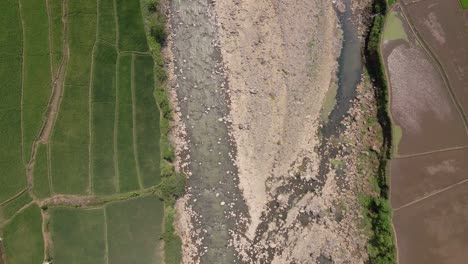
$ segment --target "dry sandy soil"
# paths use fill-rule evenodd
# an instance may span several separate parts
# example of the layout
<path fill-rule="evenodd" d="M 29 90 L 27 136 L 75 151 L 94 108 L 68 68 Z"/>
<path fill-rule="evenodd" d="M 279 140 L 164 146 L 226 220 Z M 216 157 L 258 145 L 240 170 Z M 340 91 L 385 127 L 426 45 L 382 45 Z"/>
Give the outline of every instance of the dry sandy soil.
<path fill-rule="evenodd" d="M 222 54 L 228 69 L 231 92 L 231 113 L 233 120 L 233 133 L 237 143 L 238 151 L 237 159 L 240 182 L 251 216 L 248 237 L 253 239 L 262 214 L 266 209 L 267 201 L 275 196 L 277 188 L 282 185 L 282 181 L 295 171 L 305 157 L 310 160 L 305 177 L 312 178 L 317 176 L 318 159 L 314 151 L 318 141 L 316 136 L 317 120 L 325 93 L 330 85 L 335 67 L 340 45 L 335 12 L 329 1 L 246 1 L 220 1 L 216 3 L 221 39 Z"/>

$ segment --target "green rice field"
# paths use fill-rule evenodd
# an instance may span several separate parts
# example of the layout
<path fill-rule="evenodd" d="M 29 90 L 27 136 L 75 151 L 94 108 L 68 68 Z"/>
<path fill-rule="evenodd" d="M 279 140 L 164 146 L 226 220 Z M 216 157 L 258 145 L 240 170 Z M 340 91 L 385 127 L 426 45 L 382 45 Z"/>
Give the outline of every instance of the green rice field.
<path fill-rule="evenodd" d="M 56 263 L 143 263 L 163 263 L 164 253 L 161 241 L 164 233 L 164 198 L 156 195 L 161 179 L 160 173 L 162 160 L 168 166 L 173 166 L 161 156 L 161 134 L 160 123 L 164 121 L 164 145 L 168 148 L 167 135 L 168 119 L 161 119 L 158 102 L 167 102 L 166 93 L 157 93 L 162 98 L 155 98 L 155 62 L 149 49 L 142 11 L 140 0 L 4 0 L 0 14 L 0 22 L 5 27 L 0 33 L 0 77 L 2 81 L 0 92 L 0 138 L 2 146 L 0 153 L 0 247 L 8 263 L 22 264 L 49 261 Z"/>

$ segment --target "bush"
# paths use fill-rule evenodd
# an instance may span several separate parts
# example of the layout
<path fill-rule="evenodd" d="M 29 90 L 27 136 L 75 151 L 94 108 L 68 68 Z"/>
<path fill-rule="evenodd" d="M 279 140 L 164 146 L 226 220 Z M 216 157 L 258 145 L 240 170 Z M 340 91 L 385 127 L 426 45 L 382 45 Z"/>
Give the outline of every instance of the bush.
<path fill-rule="evenodd" d="M 156 24 L 152 26 L 150 30 L 150 34 L 154 39 L 154 40 L 162 46 L 164 46 L 166 42 L 167 38 L 167 33 L 165 29 L 165 27 L 163 23 L 156 23 Z"/>
<path fill-rule="evenodd" d="M 176 199 L 181 196 L 184 192 L 186 182 L 186 178 L 184 174 L 180 173 L 173 173 L 173 174 L 167 177 L 162 178 L 161 182 L 158 186 L 158 190 L 161 198 L 162 197 L 165 201 L 170 201 L 174 199 Z"/>
<path fill-rule="evenodd" d="M 147 8 L 149 12 L 150 13 L 154 13 L 158 12 L 159 15 L 160 5 L 160 4 L 159 0 L 150 0 L 147 4 Z"/>
<path fill-rule="evenodd" d="M 379 166 L 376 178 L 380 192 L 377 198 L 369 196 L 360 199 L 367 212 L 366 218 L 370 223 L 372 232 L 368 247 L 369 259 L 371 264 L 392 264 L 396 263 L 396 251 L 393 238 L 392 219 L 392 210 L 388 200 L 389 194 L 389 188 L 387 176 L 387 166 L 388 160 L 391 156 L 392 136 L 392 125 L 388 113 L 388 90 L 384 67 L 380 53 L 380 40 L 382 31 L 384 26 L 386 11 L 386 0 L 375 0 L 373 7 L 373 12 L 375 15 L 367 40 L 365 53 L 367 69 L 375 87 L 377 87 L 375 93 L 377 100 L 377 110 L 378 120 L 383 130 L 383 150 L 379 156 Z"/>
<path fill-rule="evenodd" d="M 164 177 L 169 177 L 175 173 L 175 170 L 174 165 L 164 160 L 161 163 L 161 173 L 160 171 L 161 177 L 166 178 Z"/>

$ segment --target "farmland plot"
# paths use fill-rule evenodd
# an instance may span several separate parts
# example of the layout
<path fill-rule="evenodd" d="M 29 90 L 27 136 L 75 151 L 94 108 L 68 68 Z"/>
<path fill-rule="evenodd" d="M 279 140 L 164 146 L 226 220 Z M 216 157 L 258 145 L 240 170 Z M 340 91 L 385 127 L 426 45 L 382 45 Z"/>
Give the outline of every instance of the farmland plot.
<path fill-rule="evenodd" d="M 5 228 L 3 235 L 4 244 L 8 263 L 21 264 L 42 263 L 44 255 L 43 256 L 44 246 L 42 236 L 41 215 L 40 210 L 36 205 L 32 205 L 17 215 Z"/>
<path fill-rule="evenodd" d="M 0 32 L 0 45 L 2 48 L 0 51 L 0 78 L 2 81 L 2 87 L 0 91 L 0 131 L 0 141 L 3 150 L 0 153 L 0 166 L 2 169 L 0 180 L 0 203 L 17 193 L 26 186 L 26 180 L 24 176 L 24 172 L 22 152 L 21 103 L 22 67 L 22 28 L 18 2 L 13 0 L 2 1 L 2 12 L 0 12 L 0 22 L 4 27 Z"/>
<path fill-rule="evenodd" d="M 147 195 L 160 181 L 160 112 L 154 96 L 154 61 L 149 52 L 139 1 L 107 0 L 7 0 L 2 6 L 0 21 L 6 28 L 0 32 L 0 76 L 3 84 L 0 90 L 0 134 L 4 151 L 0 151 L 0 235 L 3 239 L 0 252 L 5 252 L 8 263 L 40 263 L 51 259 L 56 263 L 160 263 L 163 257 L 160 242 L 163 231 L 163 202 L 153 195 L 137 198 L 133 196 Z"/>

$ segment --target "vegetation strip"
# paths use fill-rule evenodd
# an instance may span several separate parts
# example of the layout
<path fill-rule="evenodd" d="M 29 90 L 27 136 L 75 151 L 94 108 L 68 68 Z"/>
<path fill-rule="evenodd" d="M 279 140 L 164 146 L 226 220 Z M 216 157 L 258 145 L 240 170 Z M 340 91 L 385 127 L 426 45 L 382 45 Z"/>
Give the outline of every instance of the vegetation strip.
<path fill-rule="evenodd" d="M 374 16 L 370 30 L 366 42 L 365 56 L 367 69 L 375 87 L 378 87 L 375 91 L 377 100 L 377 110 L 378 120 L 383 129 L 383 143 L 382 150 L 379 155 L 379 161 L 378 175 L 376 175 L 379 192 L 378 196 L 370 196 L 362 197 L 362 202 L 367 211 L 367 218 L 371 224 L 372 234 L 369 242 L 368 249 L 369 256 L 371 263 L 388 264 L 392 264 L 397 263 L 392 221 L 392 211 L 389 200 L 388 162 L 392 155 L 392 124 L 388 112 L 388 106 L 389 98 L 388 87 L 380 50 L 382 33 L 385 22 L 387 7 L 385 0 L 375 0 L 372 9 Z"/>
<path fill-rule="evenodd" d="M 170 4 L 167 2 L 161 2 L 158 0 L 141 0 L 146 32 L 150 53 L 152 54 L 155 65 L 154 66 L 155 86 L 156 84 L 155 96 L 160 112 L 160 126 L 161 160 L 160 164 L 161 168 L 161 182 L 157 185 L 156 193 L 165 201 L 164 210 L 164 232 L 163 236 L 164 242 L 164 262 L 167 264 L 176 264 L 181 263 L 182 258 L 181 251 L 182 242 L 176 233 L 173 224 L 175 217 L 175 200 L 183 194 L 186 182 L 186 177 L 182 173 L 176 172 L 173 164 L 174 158 L 174 149 L 169 140 L 169 123 L 172 117 L 172 111 L 166 86 L 167 76 L 164 67 L 164 61 L 161 52 L 162 47 L 166 44 L 167 34 L 165 28 L 166 17 L 163 4 Z"/>

